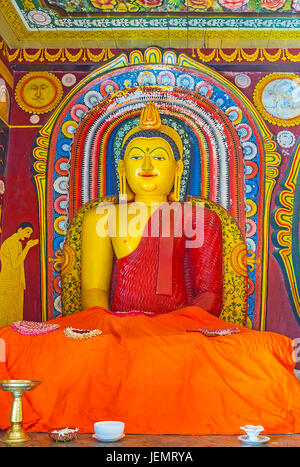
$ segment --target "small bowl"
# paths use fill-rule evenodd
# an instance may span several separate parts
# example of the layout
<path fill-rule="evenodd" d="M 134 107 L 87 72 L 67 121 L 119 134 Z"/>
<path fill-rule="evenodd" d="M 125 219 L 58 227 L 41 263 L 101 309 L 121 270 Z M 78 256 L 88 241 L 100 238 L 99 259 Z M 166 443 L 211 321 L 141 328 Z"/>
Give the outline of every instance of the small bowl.
<path fill-rule="evenodd" d="M 106 438 L 114 438 L 123 435 L 124 431 L 125 424 L 123 422 L 117 421 L 102 421 L 98 422 L 94 422 L 94 431 L 97 436 L 101 438 L 101 437 Z"/>
<path fill-rule="evenodd" d="M 79 430 L 78 428 L 72 429 L 68 428 L 63 428 L 58 430 L 54 430 L 48 434 L 54 440 L 58 442 L 68 442 L 77 439 L 77 435 Z"/>

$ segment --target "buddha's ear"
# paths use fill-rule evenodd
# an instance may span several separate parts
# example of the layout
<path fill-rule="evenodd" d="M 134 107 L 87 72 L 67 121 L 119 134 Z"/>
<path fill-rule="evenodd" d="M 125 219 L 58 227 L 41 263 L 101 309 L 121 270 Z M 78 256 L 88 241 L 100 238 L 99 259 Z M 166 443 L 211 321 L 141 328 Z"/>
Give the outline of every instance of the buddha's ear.
<path fill-rule="evenodd" d="M 121 159 L 118 164 L 118 172 L 120 179 L 124 174 L 125 176 L 125 169 L 124 160 Z"/>
<path fill-rule="evenodd" d="M 126 194 L 126 183 L 125 168 L 124 161 L 122 160 L 120 160 L 118 164 L 118 171 L 120 186 L 120 199 L 122 199 Z"/>
<path fill-rule="evenodd" d="M 183 163 L 181 159 L 175 162 L 175 170 L 174 189 L 174 201 L 179 201 L 180 199 L 180 186 L 181 178 L 183 170 Z"/>
<path fill-rule="evenodd" d="M 181 177 L 183 170 L 183 162 L 180 158 L 179 160 L 175 162 L 175 176 L 179 176 Z"/>

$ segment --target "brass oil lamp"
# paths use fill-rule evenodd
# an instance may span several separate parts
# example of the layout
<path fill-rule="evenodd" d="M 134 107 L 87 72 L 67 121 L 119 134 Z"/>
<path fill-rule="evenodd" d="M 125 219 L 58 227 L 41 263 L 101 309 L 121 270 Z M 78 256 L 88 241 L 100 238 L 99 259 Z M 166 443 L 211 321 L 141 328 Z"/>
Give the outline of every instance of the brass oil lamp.
<path fill-rule="evenodd" d="M 1 441 L 10 444 L 14 444 L 23 443 L 29 440 L 31 438 L 22 427 L 23 416 L 22 399 L 23 393 L 32 390 L 41 383 L 40 381 L 22 380 L 2 380 L 0 383 L 0 388 L 4 391 L 11 392 L 13 399 L 10 415 L 10 419 L 11 425 L 4 435 L 1 439 Z"/>

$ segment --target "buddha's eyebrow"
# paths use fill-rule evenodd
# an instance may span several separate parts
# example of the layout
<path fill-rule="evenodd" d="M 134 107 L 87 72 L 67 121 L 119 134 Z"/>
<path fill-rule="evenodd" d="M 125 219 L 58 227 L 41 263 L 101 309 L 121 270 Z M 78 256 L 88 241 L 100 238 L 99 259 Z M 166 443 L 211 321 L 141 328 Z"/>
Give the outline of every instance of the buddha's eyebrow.
<path fill-rule="evenodd" d="M 141 148 L 137 147 L 132 147 L 134 148 L 131 148 L 128 155 L 130 155 L 130 153 L 134 150 L 138 150 L 144 153 L 145 153 Z"/>
<path fill-rule="evenodd" d="M 170 159 L 170 157 L 168 153 L 165 148 L 159 146 L 155 147 L 152 151 L 151 149 L 150 155 L 155 151 L 159 149 L 165 152 L 168 158 Z M 146 151 L 145 151 L 139 147 L 135 147 L 131 148 L 128 154 L 128 157 L 130 157 L 131 153 L 133 150 L 137 150 L 142 152 L 144 154 L 148 151 L 148 147 L 146 150 Z"/>
<path fill-rule="evenodd" d="M 159 149 L 165 152 L 169 159 L 170 159 L 170 157 L 168 153 L 165 149 L 166 148 L 159 147 L 159 146 L 155 148 L 149 153 L 151 154 L 158 149 Z"/>

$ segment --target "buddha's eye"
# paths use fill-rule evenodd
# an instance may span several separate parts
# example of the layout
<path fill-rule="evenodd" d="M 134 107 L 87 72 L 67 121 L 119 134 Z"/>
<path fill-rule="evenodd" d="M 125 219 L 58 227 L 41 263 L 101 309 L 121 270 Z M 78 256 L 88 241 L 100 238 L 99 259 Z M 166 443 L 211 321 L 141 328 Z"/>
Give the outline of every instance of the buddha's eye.
<path fill-rule="evenodd" d="M 160 156 L 153 156 L 153 159 L 156 160 L 162 161 L 166 159 L 165 158 Z"/>
<path fill-rule="evenodd" d="M 133 160 L 139 160 L 143 158 L 143 156 L 131 156 L 130 159 Z"/>

